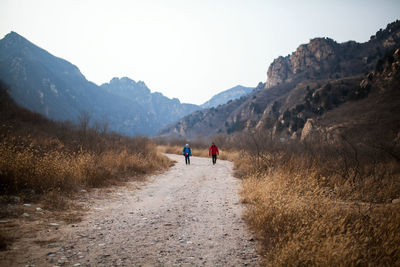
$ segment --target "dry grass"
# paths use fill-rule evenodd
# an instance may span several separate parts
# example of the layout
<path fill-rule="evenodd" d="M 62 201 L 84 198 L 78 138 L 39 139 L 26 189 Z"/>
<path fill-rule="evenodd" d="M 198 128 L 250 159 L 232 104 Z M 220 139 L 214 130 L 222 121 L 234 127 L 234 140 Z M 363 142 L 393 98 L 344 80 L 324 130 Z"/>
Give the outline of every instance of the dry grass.
<path fill-rule="evenodd" d="M 175 154 L 180 155 L 182 152 L 182 148 L 178 146 L 170 145 L 158 145 L 157 147 L 157 151 L 160 153 Z"/>
<path fill-rule="evenodd" d="M 0 193 L 4 195 L 17 194 L 45 195 L 54 192 L 61 194 L 71 193 L 83 188 L 97 187 L 112 184 L 118 181 L 168 168 L 171 162 L 164 156 L 157 153 L 156 146 L 150 139 L 143 137 L 132 138 L 108 131 L 108 125 L 90 121 L 90 115 L 85 111 L 78 118 L 78 125 L 70 122 L 57 122 L 51 121 L 41 115 L 27 110 L 16 105 L 7 92 L 6 86 L 0 82 Z M 63 206 L 62 201 L 55 206 Z"/>
<path fill-rule="evenodd" d="M 166 169 L 169 165 L 169 161 L 163 156 L 156 153 L 155 145 L 149 142 L 146 146 L 147 153 L 136 152 L 129 152 L 125 149 L 108 149 L 101 153 L 96 153 L 92 151 L 82 150 L 76 152 L 70 151 L 62 146 L 58 148 L 42 146 L 48 141 L 45 139 L 40 141 L 25 137 L 13 137 L 11 138 L 3 137 L 0 143 L 0 163 L 2 191 L 6 193 L 14 193 L 23 192 L 27 190 L 33 190 L 37 193 L 45 193 L 50 191 L 71 192 L 81 188 L 96 187 L 109 184 L 116 180 L 140 174 L 145 174 L 157 170 Z M 40 146 L 34 144 L 41 144 Z"/>
<path fill-rule="evenodd" d="M 336 157 L 325 157 L 323 150 L 318 154 L 303 151 L 299 154 L 289 150 L 276 150 L 269 153 L 265 152 L 256 157 L 250 152 L 236 162 L 236 166 L 242 172 L 243 178 L 242 202 L 248 203 L 245 216 L 250 226 L 263 245 L 263 253 L 266 266 L 286 266 L 313 265 L 322 266 L 373 265 L 396 266 L 400 265 L 400 204 L 390 204 L 391 199 L 400 197 L 400 185 L 399 166 L 392 160 L 382 161 L 378 164 L 370 165 L 366 163 L 359 166 L 349 164 L 346 175 L 339 175 L 338 171 L 343 169 L 342 162 Z M 353 175 L 356 169 L 358 173 L 357 177 Z"/>

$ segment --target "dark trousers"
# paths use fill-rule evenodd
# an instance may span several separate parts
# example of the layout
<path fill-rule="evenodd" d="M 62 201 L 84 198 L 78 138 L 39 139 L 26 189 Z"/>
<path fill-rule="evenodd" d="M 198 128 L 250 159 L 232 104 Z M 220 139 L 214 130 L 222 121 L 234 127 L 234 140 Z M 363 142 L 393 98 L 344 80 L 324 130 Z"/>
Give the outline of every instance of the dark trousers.
<path fill-rule="evenodd" d="M 216 164 L 217 159 L 217 155 L 212 155 L 212 160 L 213 164 Z"/>
<path fill-rule="evenodd" d="M 186 164 L 190 164 L 190 156 L 189 155 L 185 155 L 185 162 Z"/>

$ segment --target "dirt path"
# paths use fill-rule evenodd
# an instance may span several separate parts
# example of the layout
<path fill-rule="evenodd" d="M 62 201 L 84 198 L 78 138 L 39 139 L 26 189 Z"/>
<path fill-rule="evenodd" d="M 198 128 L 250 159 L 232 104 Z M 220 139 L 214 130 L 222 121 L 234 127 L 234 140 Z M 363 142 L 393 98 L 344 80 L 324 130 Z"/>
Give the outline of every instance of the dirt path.
<path fill-rule="evenodd" d="M 182 157 L 175 155 L 167 155 L 178 163 L 165 173 L 150 177 L 150 181 L 139 190 L 132 190 L 127 187 L 114 192 L 114 197 L 97 201 L 88 214 L 78 224 L 61 226 L 58 230 L 52 230 L 42 234 L 48 236 L 40 238 L 56 241 L 34 250 L 31 248 L 24 259 L 16 259 L 15 265 L 58 266 L 112 266 L 116 265 L 131 266 L 253 266 L 259 263 L 254 242 L 241 217 L 243 207 L 238 198 L 239 181 L 232 176 L 232 163 L 225 161 L 218 161 L 217 165 L 212 166 L 211 159 L 192 157 L 192 163 L 189 167 L 184 164 Z"/>

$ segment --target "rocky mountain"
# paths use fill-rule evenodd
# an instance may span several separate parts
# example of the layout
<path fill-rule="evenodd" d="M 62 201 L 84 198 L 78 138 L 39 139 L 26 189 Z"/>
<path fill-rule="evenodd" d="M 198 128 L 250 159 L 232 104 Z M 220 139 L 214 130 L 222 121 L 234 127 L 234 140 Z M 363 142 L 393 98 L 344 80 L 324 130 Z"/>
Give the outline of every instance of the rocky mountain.
<path fill-rule="evenodd" d="M 147 113 L 152 115 L 158 127 L 163 126 L 171 122 L 173 122 L 196 110 L 201 109 L 197 105 L 181 103 L 177 98 L 170 99 L 158 92 L 151 93 L 150 89 L 146 85 L 143 81 L 136 82 L 133 80 L 126 77 L 121 78 L 114 78 L 108 83 L 101 84 L 101 88 L 105 89 L 108 93 L 113 94 L 132 101 L 134 103 L 139 103 Z"/>
<path fill-rule="evenodd" d="M 269 131 L 273 135 L 285 138 L 301 138 L 303 128 L 308 120 L 325 116 L 332 111 L 348 105 L 358 106 L 369 95 L 371 88 L 366 81 L 372 77 L 374 71 L 382 65 L 383 59 L 394 52 L 400 43 L 400 20 L 388 25 L 386 29 L 380 30 L 365 43 L 358 43 L 353 41 L 338 43 L 328 38 L 314 38 L 307 44 L 300 45 L 295 52 L 288 56 L 275 59 L 268 69 L 266 83 L 260 83 L 254 91 L 248 95 L 239 99 L 218 107 L 197 111 L 174 124 L 171 124 L 159 131 L 160 136 L 175 136 L 189 138 L 194 138 L 200 134 L 208 136 L 218 133 L 224 133 L 231 134 L 237 132 L 255 130 Z"/>
<path fill-rule="evenodd" d="M 202 109 L 216 107 L 220 105 L 228 103 L 229 101 L 237 99 L 250 93 L 255 88 L 240 86 L 242 85 L 238 85 L 234 87 L 224 91 L 214 96 L 209 100 L 200 106 Z"/>
<path fill-rule="evenodd" d="M 113 79 L 110 83 L 99 86 L 87 80 L 82 74 L 77 67 L 65 60 L 56 57 L 33 44 L 13 31 L 0 40 L 0 80 L 9 85 L 11 95 L 18 104 L 31 110 L 42 114 L 54 120 L 69 120 L 76 121 L 79 115 L 84 111 L 89 113 L 93 122 L 107 120 L 112 130 L 128 135 L 155 135 L 158 129 L 200 108 L 194 105 L 181 104 L 178 99 L 170 99 L 159 93 L 152 93 L 143 82 L 135 82 L 127 78 Z"/>
<path fill-rule="evenodd" d="M 364 79 L 360 82 L 358 94 L 354 95 L 356 98 L 346 102 L 338 108 L 330 110 L 321 116 L 308 119 L 301 132 L 301 139 L 305 140 L 316 136 L 328 139 L 334 139 L 340 136 L 345 136 L 349 139 L 361 141 L 366 144 L 374 144 L 400 161 L 400 43 L 397 48 L 393 53 L 389 53 L 380 60 L 376 66 L 375 70 L 364 75 Z M 389 147 L 381 147 L 389 144 L 393 144 Z"/>

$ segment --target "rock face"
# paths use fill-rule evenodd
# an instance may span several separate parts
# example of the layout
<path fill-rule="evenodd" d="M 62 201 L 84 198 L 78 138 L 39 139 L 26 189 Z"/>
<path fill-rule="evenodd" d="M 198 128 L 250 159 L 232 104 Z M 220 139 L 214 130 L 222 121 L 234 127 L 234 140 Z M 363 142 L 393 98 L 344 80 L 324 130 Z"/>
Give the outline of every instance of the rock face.
<path fill-rule="evenodd" d="M 136 82 L 128 78 L 114 78 L 110 83 L 98 86 L 86 79 L 75 65 L 56 57 L 36 46 L 23 37 L 12 31 L 0 41 L 0 80 L 9 85 L 12 97 L 18 104 L 33 111 L 40 113 L 54 120 L 68 120 L 75 121 L 82 111 L 88 111 L 93 122 L 107 120 L 112 130 L 128 135 L 145 135 L 152 136 L 162 127 L 198 109 L 196 105 L 181 104 L 178 99 L 170 99 L 159 93 L 151 93 L 143 81 Z"/>
<path fill-rule="evenodd" d="M 302 141 L 306 139 L 309 135 L 310 136 L 313 130 L 314 121 L 312 119 L 308 119 L 302 130 L 301 135 L 301 139 Z"/>
<path fill-rule="evenodd" d="M 243 96 L 245 96 L 254 90 L 254 88 L 250 87 L 246 87 L 239 85 L 236 86 L 230 89 L 224 91 L 214 96 L 208 101 L 201 105 L 199 106 L 202 108 L 209 108 L 216 107 L 220 105 L 228 103 L 228 102 L 239 98 Z"/>
<path fill-rule="evenodd" d="M 380 30 L 365 43 L 358 43 L 351 41 L 340 43 L 328 38 L 314 38 L 307 44 L 302 44 L 289 56 L 276 58 L 267 70 L 267 82 L 259 84 L 253 92 L 246 96 L 221 106 L 196 112 L 186 117 L 174 124 L 169 125 L 161 130 L 159 134 L 167 136 L 171 135 L 189 138 L 194 138 L 199 134 L 210 136 L 216 133 L 224 133 L 231 134 L 236 132 L 256 130 L 269 131 L 276 136 L 299 138 L 308 120 L 312 119 L 318 124 L 316 119 L 329 113 L 345 104 L 352 105 L 357 105 L 357 101 L 366 98 L 372 90 L 371 80 L 374 76 L 373 72 L 380 68 L 382 59 L 386 55 L 390 55 L 400 44 L 400 20 L 388 25 L 385 30 Z"/>
<path fill-rule="evenodd" d="M 332 68 L 337 66 L 336 63 L 339 62 L 340 56 L 340 45 L 333 40 L 328 38 L 314 38 L 307 44 L 300 45 L 295 52 L 293 52 L 291 56 L 277 58 L 269 67 L 267 73 L 266 89 L 272 87 L 284 82 L 289 82 L 293 79 L 295 75 L 304 72 L 308 72 L 314 75 L 321 75 L 332 72 Z M 354 43 L 349 43 L 352 45 L 357 45 Z"/>
<path fill-rule="evenodd" d="M 284 82 L 291 82 L 296 80 L 313 78 L 315 79 L 344 77 L 360 73 L 363 69 L 371 67 L 356 60 L 363 54 L 362 45 L 352 41 L 346 43 L 340 44 L 329 38 L 314 38 L 307 44 L 300 45 L 290 56 L 280 57 L 274 61 L 269 67 L 267 73 L 267 77 L 266 88 L 270 88 Z"/>

